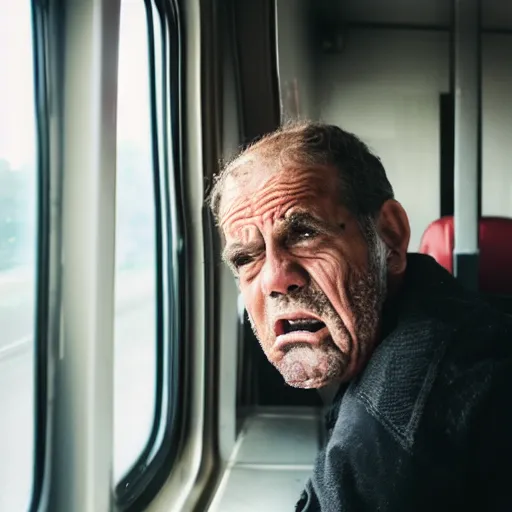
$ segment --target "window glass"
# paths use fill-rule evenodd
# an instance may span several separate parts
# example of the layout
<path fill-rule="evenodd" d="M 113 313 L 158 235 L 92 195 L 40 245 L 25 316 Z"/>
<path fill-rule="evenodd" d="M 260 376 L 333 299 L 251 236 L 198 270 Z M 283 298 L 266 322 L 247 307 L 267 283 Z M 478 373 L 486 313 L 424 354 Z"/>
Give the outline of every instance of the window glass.
<path fill-rule="evenodd" d="M 148 440 L 152 425 L 155 408 L 156 354 L 156 297 L 155 208 L 151 143 L 148 42 L 147 19 L 143 0 L 123 0 L 121 7 L 118 91 L 117 160 L 117 190 L 115 310 L 114 475 L 116 483 L 123 477 L 137 459 Z"/>
<path fill-rule="evenodd" d="M 36 125 L 35 115 L 31 7 L 30 0 L 0 0 L 0 374 L 0 510 L 27 510 L 31 498 L 34 455 L 34 333 L 36 241 Z"/>

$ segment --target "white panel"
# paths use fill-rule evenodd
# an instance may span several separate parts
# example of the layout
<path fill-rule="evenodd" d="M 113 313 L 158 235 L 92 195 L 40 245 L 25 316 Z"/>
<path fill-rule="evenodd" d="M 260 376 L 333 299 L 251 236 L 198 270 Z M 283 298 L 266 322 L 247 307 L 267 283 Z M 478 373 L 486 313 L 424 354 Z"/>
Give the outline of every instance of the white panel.
<path fill-rule="evenodd" d="M 114 254 L 115 226 L 117 65 L 119 16 L 119 2 L 102 0 L 67 1 L 62 46 L 63 51 L 62 164 L 63 173 L 62 194 L 62 327 L 56 375 L 55 411 L 52 436 L 57 442 L 51 444 L 51 481 L 49 510 L 72 510 L 78 512 L 108 512 L 112 498 L 113 394 Z"/>
<path fill-rule="evenodd" d="M 321 100 L 321 114 L 324 121 L 336 124 L 362 138 L 382 160 L 398 201 L 402 203 L 408 214 L 411 225 L 410 251 L 417 251 L 423 233 L 429 223 L 439 217 L 440 210 L 439 197 L 439 94 L 449 90 L 449 35 L 436 32 L 376 30 L 355 30 L 350 32 L 343 54 L 321 56 L 319 79 L 319 96 Z"/>
<path fill-rule="evenodd" d="M 483 39 L 483 77 L 482 106 L 483 110 L 482 141 L 482 214 L 488 216 L 492 215 L 512 217 L 512 146 L 511 142 L 512 122 L 512 102 L 510 101 L 512 85 L 512 61 L 510 57 L 510 50 L 512 43 L 512 35 L 486 35 Z"/>

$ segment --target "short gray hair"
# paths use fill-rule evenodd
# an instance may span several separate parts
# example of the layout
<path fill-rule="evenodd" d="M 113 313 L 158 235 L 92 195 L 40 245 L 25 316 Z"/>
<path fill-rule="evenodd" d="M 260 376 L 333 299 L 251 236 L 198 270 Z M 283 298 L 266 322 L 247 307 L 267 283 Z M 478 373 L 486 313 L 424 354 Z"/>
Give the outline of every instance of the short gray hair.
<path fill-rule="evenodd" d="M 339 174 L 341 190 L 340 200 L 354 214 L 360 219 L 376 216 L 384 202 L 394 198 L 393 188 L 387 178 L 385 170 L 381 162 L 358 137 L 334 125 L 312 122 L 300 122 L 285 125 L 274 132 L 267 135 L 251 145 L 225 164 L 218 175 L 210 194 L 209 203 L 216 221 L 219 221 L 219 211 L 226 180 L 229 176 L 236 177 L 243 172 L 244 162 L 249 155 L 255 154 L 282 167 L 288 164 L 304 164 L 311 167 L 316 165 L 335 168 Z"/>

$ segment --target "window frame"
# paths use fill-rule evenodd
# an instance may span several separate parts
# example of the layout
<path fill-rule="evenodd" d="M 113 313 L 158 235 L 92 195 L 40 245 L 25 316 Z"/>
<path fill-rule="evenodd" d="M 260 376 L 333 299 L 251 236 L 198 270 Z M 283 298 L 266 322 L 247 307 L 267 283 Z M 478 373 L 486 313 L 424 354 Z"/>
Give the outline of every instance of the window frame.
<path fill-rule="evenodd" d="M 36 221 L 35 296 L 34 341 L 34 454 L 32 477 L 32 491 L 29 501 L 29 510 L 35 512 L 45 505 L 46 497 L 44 491 L 47 486 L 47 461 L 50 449 L 49 425 L 50 421 L 49 406 L 49 366 L 54 359 L 49 349 L 49 330 L 52 305 L 50 299 L 51 237 L 52 227 L 51 223 L 50 164 L 50 128 L 48 93 L 48 29 L 49 19 L 48 4 L 43 0 L 30 0 L 33 44 L 34 108 L 36 123 L 35 141 L 36 145 Z"/>
<path fill-rule="evenodd" d="M 188 339 L 187 305 L 189 246 L 186 228 L 185 196 L 182 169 L 182 124 L 181 97 L 182 55 L 180 15 L 177 2 L 173 0 L 144 0 L 148 31 L 149 77 L 153 171 L 153 187 L 155 198 L 156 260 L 156 360 L 155 411 L 151 431 L 145 447 L 131 468 L 115 487 L 115 498 L 118 509 L 124 511 L 141 510 L 147 507 L 169 476 L 181 447 L 183 429 L 183 411 L 185 400 L 185 350 L 180 341 Z M 155 23 L 160 24 L 161 40 L 161 55 L 157 55 L 155 40 Z M 157 80 L 157 66 L 161 66 L 161 81 Z"/>

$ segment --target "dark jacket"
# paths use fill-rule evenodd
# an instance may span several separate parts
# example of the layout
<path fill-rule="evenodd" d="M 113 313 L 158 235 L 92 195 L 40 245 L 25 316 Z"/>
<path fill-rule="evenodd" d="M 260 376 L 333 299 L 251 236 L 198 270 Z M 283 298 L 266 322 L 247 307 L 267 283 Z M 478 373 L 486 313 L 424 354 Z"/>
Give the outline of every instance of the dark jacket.
<path fill-rule="evenodd" d="M 394 304 L 388 305 L 384 312 L 384 336 L 361 375 L 339 391 L 326 422 L 329 434 L 326 446 L 319 455 L 311 478 L 295 510 L 331 512 L 376 511 L 386 512 L 451 511 L 512 512 L 512 318 L 498 312 L 474 295 L 464 291 L 453 277 L 428 256 L 410 255 L 403 287 Z"/>

